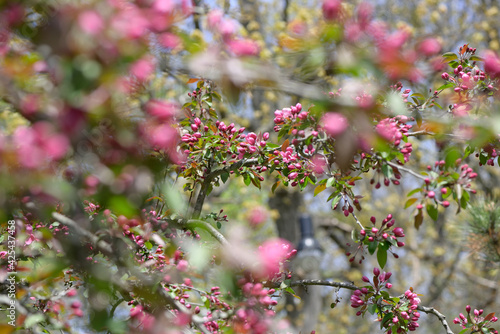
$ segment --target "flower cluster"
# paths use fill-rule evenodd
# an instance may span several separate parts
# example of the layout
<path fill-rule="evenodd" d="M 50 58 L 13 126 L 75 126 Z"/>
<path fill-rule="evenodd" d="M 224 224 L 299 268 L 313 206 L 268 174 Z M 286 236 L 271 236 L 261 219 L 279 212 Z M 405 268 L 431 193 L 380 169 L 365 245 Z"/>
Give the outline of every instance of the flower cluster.
<path fill-rule="evenodd" d="M 281 125 L 286 124 L 296 125 L 300 125 L 303 121 L 307 119 L 309 114 L 308 111 L 303 111 L 301 103 L 297 103 L 296 105 L 289 108 L 284 108 L 281 110 L 276 110 L 274 114 L 275 115 L 274 122 L 275 124 L 274 131 L 278 133 L 281 129 Z"/>
<path fill-rule="evenodd" d="M 359 316 L 363 314 L 367 311 L 369 304 L 374 302 L 374 299 L 378 299 L 380 295 L 380 291 L 385 288 L 385 289 L 389 289 L 393 286 L 388 281 L 392 274 L 391 272 L 381 272 L 379 268 L 375 267 L 373 270 L 373 274 L 374 274 L 372 282 L 370 280 L 367 276 L 362 276 L 362 281 L 371 284 L 362 288 L 354 291 L 350 299 L 351 307 L 356 308 L 361 308 L 355 315 Z"/>
<path fill-rule="evenodd" d="M 277 300 L 273 299 L 272 297 L 275 292 L 275 289 L 267 289 L 260 283 L 256 283 L 250 282 L 245 279 L 242 279 L 238 282 L 245 297 L 245 306 L 236 310 L 234 318 L 236 328 L 242 328 L 242 332 L 261 333 L 269 333 L 272 322 L 271 319 L 275 313 L 271 308 L 277 304 Z"/>
<path fill-rule="evenodd" d="M 415 331 L 420 325 L 416 322 L 419 320 L 420 314 L 417 310 L 418 306 L 421 301 L 417 294 L 412 291 L 411 288 L 404 293 L 404 297 L 399 300 L 395 307 L 391 310 L 390 317 L 393 317 L 388 322 L 384 324 L 386 328 L 390 328 L 386 334 L 406 333 L 408 331 Z"/>
<path fill-rule="evenodd" d="M 366 276 L 362 277 L 363 282 L 370 284 L 355 291 L 351 297 L 351 307 L 358 309 L 356 316 L 364 315 L 368 311 L 372 314 L 377 313 L 381 322 L 381 327 L 386 328 L 388 334 L 405 333 L 416 330 L 419 326 L 417 322 L 421 314 L 416 310 L 420 301 L 417 294 L 413 293 L 412 289 L 406 291 L 402 297 L 390 297 L 387 291 L 382 289 L 390 289 L 393 285 L 387 282 L 391 276 L 391 272 L 381 272 L 379 268 L 374 268 L 373 273 L 374 275 L 372 281 Z"/>
<path fill-rule="evenodd" d="M 383 219 L 379 228 L 375 227 L 377 222 L 374 216 L 369 219 L 374 226 L 371 228 L 364 228 L 359 231 L 358 240 L 356 240 L 357 245 L 354 252 L 346 251 L 346 255 L 350 257 L 348 261 L 353 262 L 357 256 L 360 255 L 360 263 L 364 258 L 365 247 L 367 247 L 370 254 L 374 254 L 377 249 L 378 249 L 379 254 L 378 258 L 380 267 L 384 267 L 386 259 L 386 255 L 381 255 L 384 253 L 391 252 L 396 259 L 399 256 L 391 251 L 392 246 L 401 248 L 405 246 L 404 242 L 397 239 L 405 237 L 403 228 L 399 227 L 394 227 L 395 223 L 392 214 L 388 214 L 386 218 Z"/>
<path fill-rule="evenodd" d="M 408 142 L 404 143 L 403 147 L 399 147 L 408 132 L 412 127 L 412 125 L 406 123 L 411 120 L 406 116 L 402 115 L 399 115 L 394 117 L 382 119 L 376 126 L 375 128 L 377 132 L 381 137 L 390 142 L 396 147 L 398 147 L 400 152 L 404 154 L 404 162 L 408 162 L 412 151 L 412 144 Z"/>
<path fill-rule="evenodd" d="M 498 331 L 491 327 L 490 328 L 491 324 L 497 322 L 498 318 L 491 313 L 483 317 L 484 310 L 480 309 L 480 310 L 475 309 L 471 315 L 471 306 L 467 304 L 466 308 L 467 316 L 461 313 L 460 313 L 458 317 L 453 320 L 454 324 L 458 324 L 464 329 L 469 329 L 473 332 L 484 333 L 498 334 Z"/>
<path fill-rule="evenodd" d="M 402 248 L 405 244 L 401 241 L 398 241 L 397 237 L 401 238 L 405 236 L 403 228 L 399 227 L 396 227 L 390 230 L 394 225 L 396 221 L 392 218 L 392 214 L 389 214 L 382 222 L 380 229 L 374 227 L 371 229 L 364 229 L 360 231 L 360 235 L 367 238 L 368 242 L 378 241 L 379 242 L 390 239 L 396 240 L 397 246 Z M 373 215 L 370 220 L 374 226 L 376 223 L 376 219 Z"/>

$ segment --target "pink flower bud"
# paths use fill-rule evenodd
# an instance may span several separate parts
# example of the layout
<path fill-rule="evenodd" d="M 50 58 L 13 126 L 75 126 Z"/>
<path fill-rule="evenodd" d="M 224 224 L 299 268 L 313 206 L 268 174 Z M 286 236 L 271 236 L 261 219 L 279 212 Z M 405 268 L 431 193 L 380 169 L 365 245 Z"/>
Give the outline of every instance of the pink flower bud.
<path fill-rule="evenodd" d="M 363 276 L 362 279 L 362 281 L 369 283 L 370 281 L 368 277 L 367 276 Z"/>
<path fill-rule="evenodd" d="M 376 267 L 373 269 L 373 273 L 375 276 L 379 276 L 380 274 L 380 269 Z"/>
<path fill-rule="evenodd" d="M 443 78 L 441 79 L 448 80 L 449 78 L 449 74 L 445 72 L 443 73 L 442 73 L 441 77 Z"/>
<path fill-rule="evenodd" d="M 403 228 L 399 227 L 397 227 L 393 229 L 393 232 L 396 237 L 403 237 L 405 236 Z"/>

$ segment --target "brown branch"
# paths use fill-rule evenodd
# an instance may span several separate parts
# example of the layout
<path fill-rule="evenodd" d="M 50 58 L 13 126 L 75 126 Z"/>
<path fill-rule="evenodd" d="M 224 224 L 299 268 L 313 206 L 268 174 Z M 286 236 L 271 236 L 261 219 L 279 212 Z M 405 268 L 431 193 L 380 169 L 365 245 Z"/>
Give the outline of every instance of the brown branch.
<path fill-rule="evenodd" d="M 307 286 L 311 285 L 316 286 L 329 286 L 338 288 L 342 289 L 356 290 L 361 289 L 358 287 L 350 282 L 339 282 L 322 280 L 308 279 L 304 279 L 306 280 L 301 280 L 293 281 L 290 283 L 290 287 L 299 286 Z"/>
<path fill-rule="evenodd" d="M 207 195 L 207 191 L 210 184 L 215 178 L 225 173 L 229 173 L 238 169 L 245 166 L 249 166 L 253 165 L 259 161 L 256 157 L 251 159 L 244 159 L 237 162 L 229 166 L 211 171 L 209 170 L 208 174 L 205 178 L 198 194 L 192 216 L 194 219 L 198 219 L 200 217 L 202 209 L 205 199 Z"/>
<path fill-rule="evenodd" d="M 435 309 L 431 307 L 419 306 L 418 305 L 417 309 L 422 312 L 429 314 L 432 314 L 436 316 L 442 324 L 445 329 L 447 334 L 454 334 L 454 333 L 451 329 L 447 321 L 446 322 L 446 317 Z"/>

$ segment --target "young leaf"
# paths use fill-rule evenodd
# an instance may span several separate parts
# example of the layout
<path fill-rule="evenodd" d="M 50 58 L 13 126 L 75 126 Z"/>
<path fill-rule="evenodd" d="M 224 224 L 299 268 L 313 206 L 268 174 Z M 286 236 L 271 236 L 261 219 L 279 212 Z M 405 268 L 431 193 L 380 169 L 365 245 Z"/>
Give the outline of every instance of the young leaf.
<path fill-rule="evenodd" d="M 409 207 L 414 204 L 414 203 L 418 201 L 418 199 L 416 198 L 411 198 L 407 200 L 404 207 L 405 209 Z"/>
<path fill-rule="evenodd" d="M 446 59 L 445 60 L 446 62 L 451 61 L 457 59 L 458 59 L 458 57 L 455 53 L 451 52 L 448 52 L 442 55 L 442 57 Z"/>
<path fill-rule="evenodd" d="M 430 217 L 435 221 L 437 220 L 438 216 L 438 211 L 437 207 L 431 204 L 428 204 L 426 207 L 427 212 Z"/>
<path fill-rule="evenodd" d="M 226 181 L 227 181 L 229 177 L 229 173 L 227 172 L 223 172 L 220 177 L 222 178 L 220 179 L 224 182 L 222 183 L 226 183 Z"/>
<path fill-rule="evenodd" d="M 323 183 L 324 184 L 320 184 L 315 188 L 314 192 L 314 196 L 316 196 L 320 193 L 325 190 L 327 186 Z"/>
<path fill-rule="evenodd" d="M 383 247 L 379 246 L 378 248 L 377 255 L 377 259 L 379 266 L 383 269 L 387 262 L 387 250 Z"/>
<path fill-rule="evenodd" d="M 370 242 L 369 241 L 368 250 L 371 255 L 373 255 L 374 254 L 377 248 L 378 244 L 378 242 L 374 241 Z"/>
<path fill-rule="evenodd" d="M 495 312 L 488 314 L 484 319 L 484 321 L 489 321 L 495 316 Z"/>
<path fill-rule="evenodd" d="M 418 212 L 415 216 L 414 223 L 415 228 L 418 230 L 421 225 L 422 225 L 423 221 L 423 215 L 422 210 L 418 210 Z"/>

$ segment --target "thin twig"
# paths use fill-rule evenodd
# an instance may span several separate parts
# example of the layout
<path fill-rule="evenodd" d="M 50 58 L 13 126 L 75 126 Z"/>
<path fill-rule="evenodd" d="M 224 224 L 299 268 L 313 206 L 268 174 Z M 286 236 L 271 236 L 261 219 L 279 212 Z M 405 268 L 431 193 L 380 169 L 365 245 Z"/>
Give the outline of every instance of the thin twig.
<path fill-rule="evenodd" d="M 415 172 L 414 171 L 390 161 L 385 161 L 387 164 L 398 169 L 410 174 L 422 180 L 425 180 L 426 178 L 426 177 Z"/>

